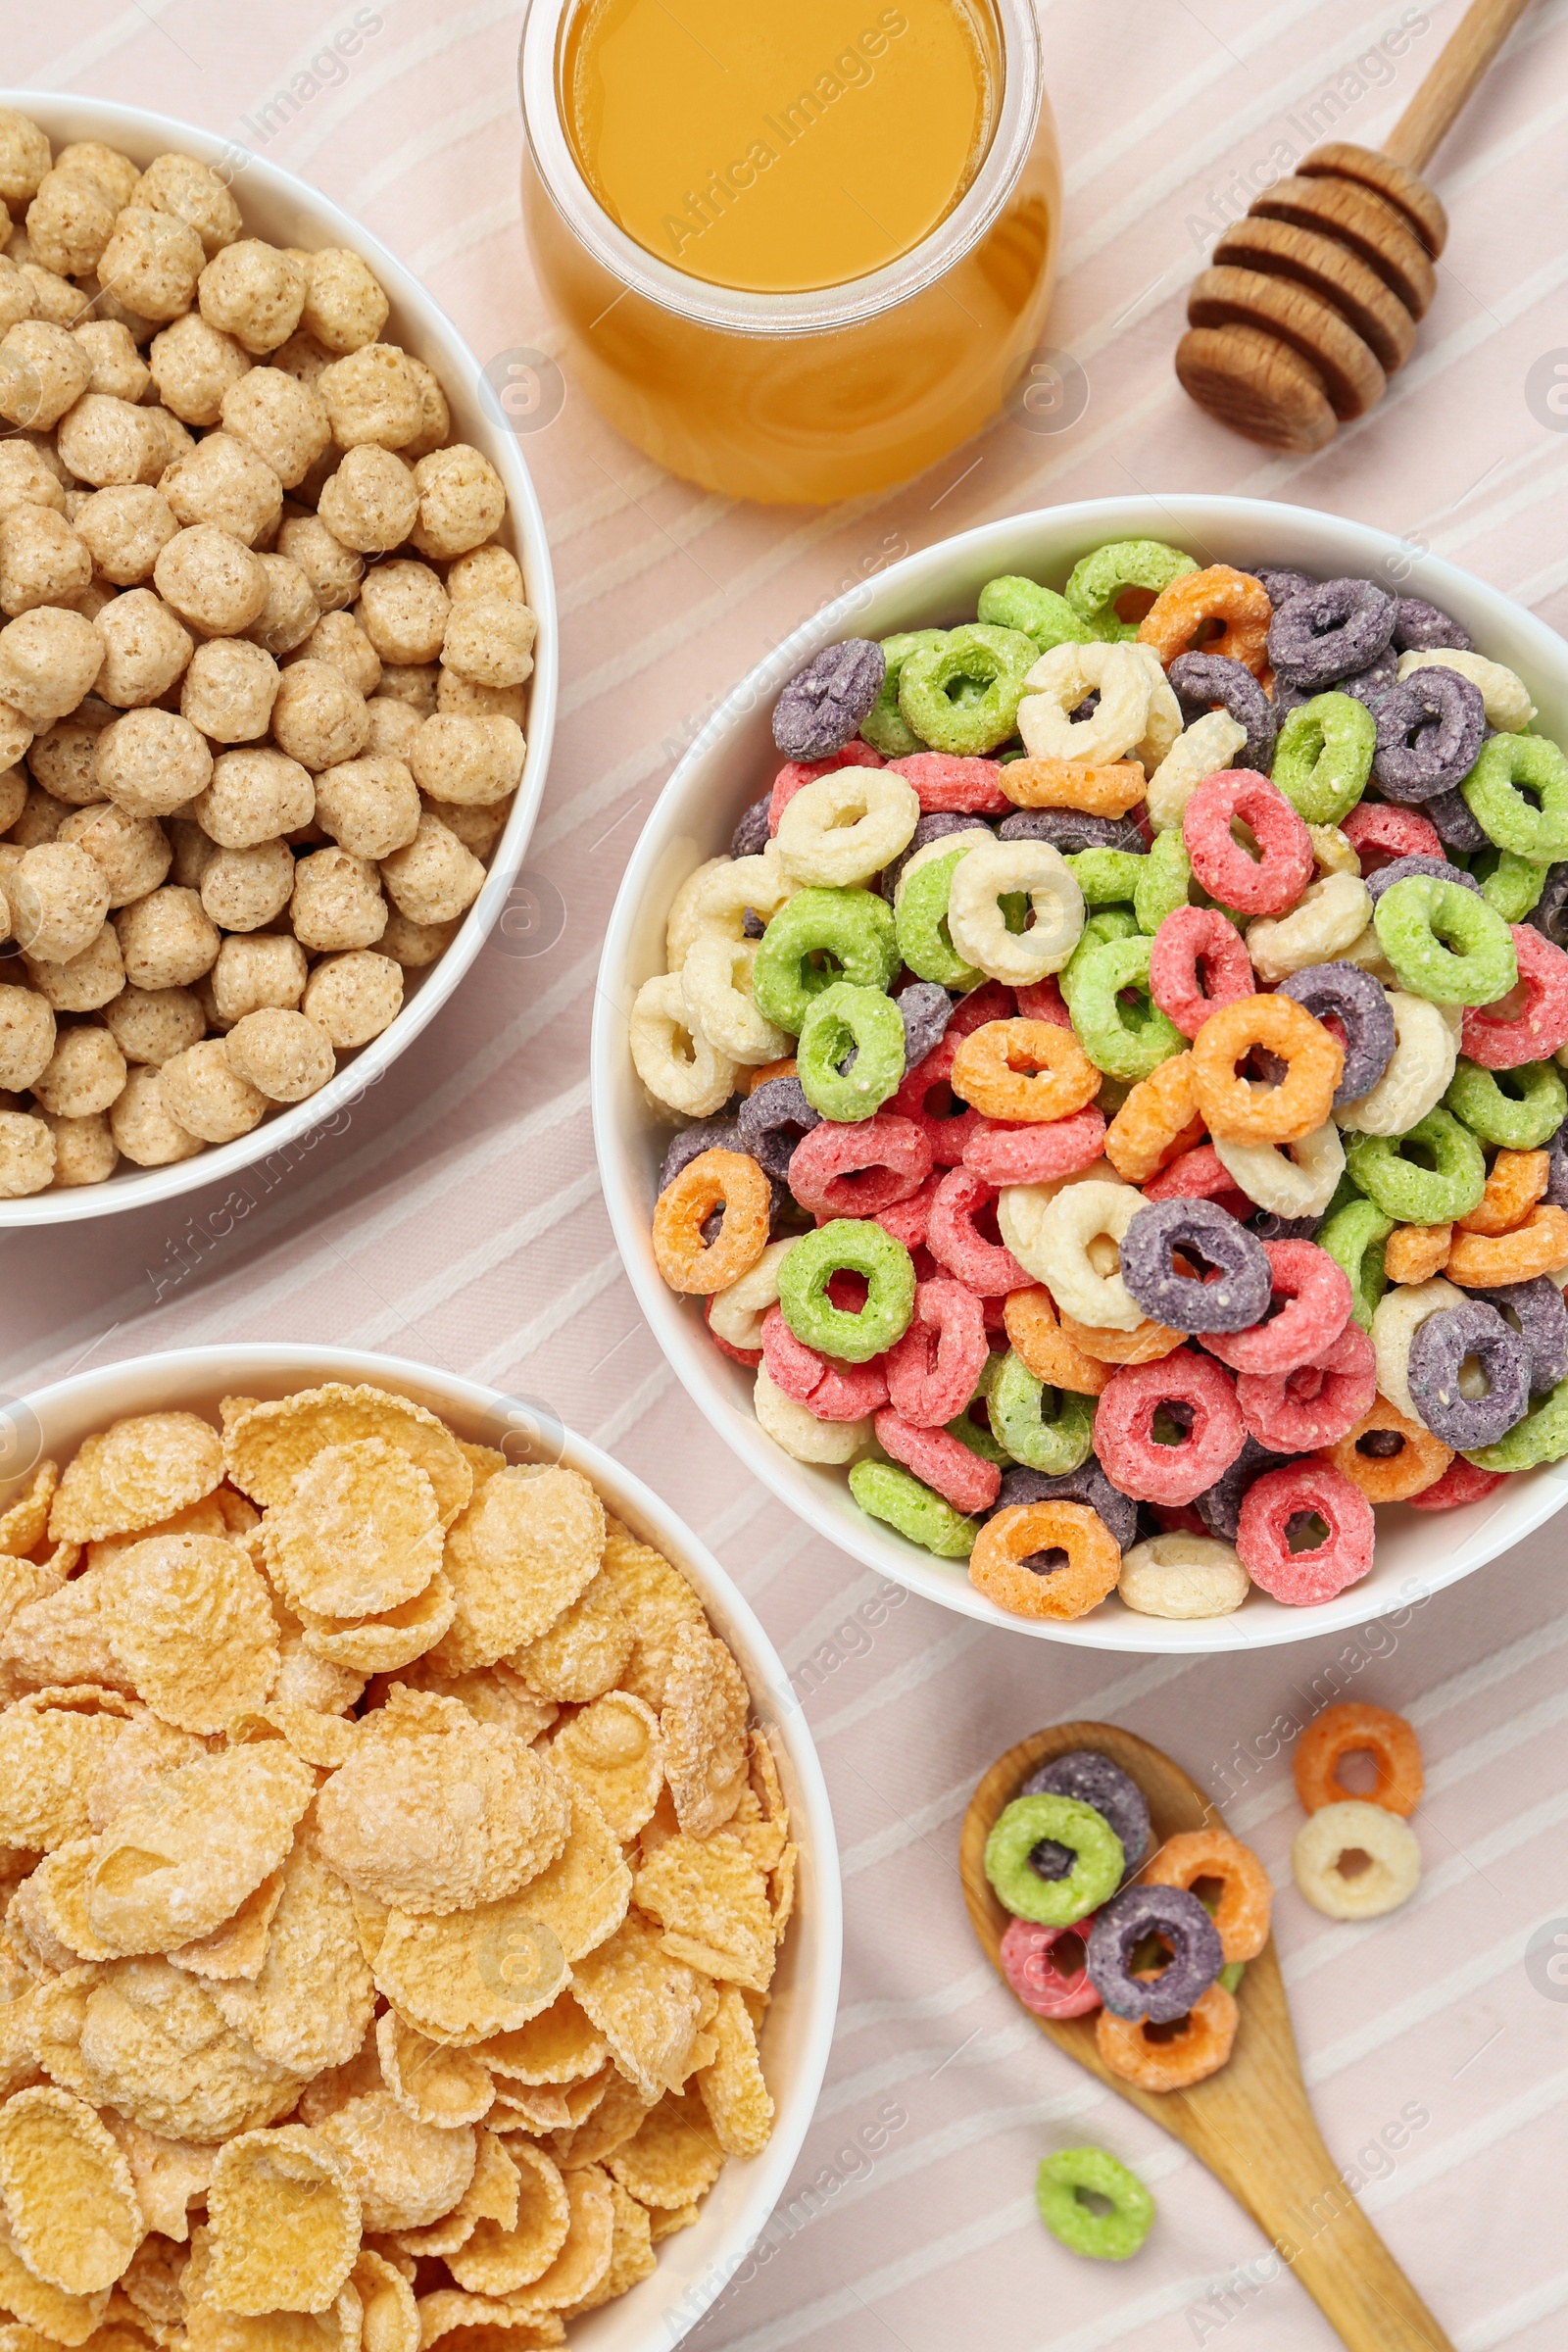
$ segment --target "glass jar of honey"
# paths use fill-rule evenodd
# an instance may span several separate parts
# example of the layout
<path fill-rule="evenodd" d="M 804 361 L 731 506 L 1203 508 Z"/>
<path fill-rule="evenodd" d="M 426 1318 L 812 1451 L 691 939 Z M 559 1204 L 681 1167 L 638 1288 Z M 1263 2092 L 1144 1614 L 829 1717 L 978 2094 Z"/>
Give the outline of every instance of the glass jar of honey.
<path fill-rule="evenodd" d="M 523 216 L 544 289 L 567 334 L 564 365 L 617 429 L 668 469 L 728 495 L 767 502 L 824 503 L 881 490 L 927 467 L 994 416 L 1039 341 L 1054 275 L 1060 200 L 1059 166 L 1032 0 L 528 0 L 519 61 L 524 126 Z"/>

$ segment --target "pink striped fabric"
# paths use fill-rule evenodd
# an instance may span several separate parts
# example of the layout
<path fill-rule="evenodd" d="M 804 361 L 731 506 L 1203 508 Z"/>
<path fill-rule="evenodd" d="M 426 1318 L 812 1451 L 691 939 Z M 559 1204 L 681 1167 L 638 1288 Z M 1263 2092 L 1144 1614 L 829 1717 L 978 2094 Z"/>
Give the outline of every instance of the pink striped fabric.
<path fill-rule="evenodd" d="M 576 390 L 527 446 L 554 542 L 564 616 L 564 725 L 530 867 L 543 919 L 528 939 L 486 951 L 454 1003 L 370 1099 L 278 1177 L 195 1193 L 177 1209 L 0 1244 L 5 1387 L 17 1392 L 83 1362 L 221 1338 L 343 1342 L 426 1358 L 549 1403 L 653 1482 L 711 1543 L 760 1609 L 798 1677 L 830 1779 L 845 1858 L 849 1946 L 837 2052 L 815 2131 L 768 2244 L 694 2339 L 726 2352 L 940 2352 L 984 2335 L 1003 2352 L 1172 2352 L 1188 2343 L 1320 2352 L 1332 2333 L 1229 2198 L 1169 2140 L 1060 2059 L 994 1981 L 967 1934 L 955 1869 L 965 1797 L 999 1747 L 1052 1718 L 1109 1716 L 1166 1746 L 1227 1802 L 1280 1884 L 1277 1921 L 1300 2042 L 1327 2141 L 1460 2352 L 1549 2352 L 1568 2327 L 1560 2180 L 1568 2083 L 1568 1981 L 1526 1946 L 1550 1922 L 1568 1937 L 1568 1625 L 1552 1530 L 1390 1631 L 1181 1668 L 1014 1642 L 879 1588 L 745 1481 L 665 1372 L 623 1280 L 594 1174 L 584 1073 L 592 987 L 607 911 L 625 855 L 673 759 L 720 691 L 823 600 L 906 551 L 1011 508 L 1165 485 L 1280 495 L 1364 517 L 1465 564 L 1560 623 L 1568 617 L 1568 436 L 1540 390 L 1568 332 L 1562 124 L 1568 116 L 1568 0 L 1537 0 L 1437 167 L 1455 228 L 1417 356 L 1377 413 L 1312 461 L 1274 459 L 1228 436 L 1185 403 L 1168 368 L 1187 279 L 1282 144 L 1298 153 L 1325 129 L 1375 144 L 1459 15 L 1460 0 L 1419 9 L 1330 0 L 1040 0 L 1069 189 L 1061 289 L 1050 333 L 1088 372 L 1088 413 L 1055 438 L 1004 422 L 901 494 L 821 514 L 742 509 L 669 479 L 609 432 Z M 517 227 L 516 0 L 79 0 L 7 10 L 5 72 L 19 84 L 135 100 L 257 145 L 353 209 L 431 284 L 479 355 L 561 348 Z M 1275 1718 L 1320 1704 L 1330 1676 L 1416 1720 L 1428 1757 L 1424 1886 L 1409 1908 L 1366 1930 L 1329 1925 L 1295 1894 L 1287 1861 L 1298 1813 Z M 1113 2148 L 1151 2182 L 1160 2218 L 1136 2263 L 1100 2269 L 1057 2248 L 1033 2217 L 1033 2169 L 1045 2153 L 1088 2140 Z"/>

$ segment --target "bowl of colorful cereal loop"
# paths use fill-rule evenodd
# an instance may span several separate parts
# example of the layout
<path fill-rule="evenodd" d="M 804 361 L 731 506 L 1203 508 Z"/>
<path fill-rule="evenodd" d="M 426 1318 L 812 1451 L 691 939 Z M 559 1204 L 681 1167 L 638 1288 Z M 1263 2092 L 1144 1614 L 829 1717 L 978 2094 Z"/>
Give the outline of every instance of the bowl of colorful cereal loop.
<path fill-rule="evenodd" d="M 544 786 L 557 700 L 556 615 L 548 541 L 517 441 L 488 398 L 474 356 L 412 272 L 326 197 L 248 150 L 185 123 L 102 101 L 19 92 L 0 100 L 0 193 L 10 214 L 0 289 L 0 1227 L 51 1225 L 165 1201 L 289 1147 L 352 1105 L 427 1025 L 472 965 L 515 885 Z"/>
<path fill-rule="evenodd" d="M 840 1887 L 832 1817 L 811 1740 L 768 1637 L 712 1556 L 646 1487 L 537 1407 L 413 1362 L 333 1348 L 180 1349 L 75 1376 L 7 1406 L 8 1474 L 0 1484 L 0 1826 L 9 1910 L 0 1984 L 8 2226 L 0 2303 L 29 2326 L 82 2338 L 116 2299 L 204 2339 L 284 2309 L 404 2352 L 456 2330 L 624 2352 L 680 2341 L 736 2273 L 783 2189 L 806 2135 L 830 2046 L 841 1964 Z"/>
<path fill-rule="evenodd" d="M 667 783 L 629 862 L 605 944 L 592 1048 L 596 1140 L 610 1216 L 638 1299 L 686 1391 L 751 1471 L 846 1553 L 950 1608 L 1053 1641 L 1180 1654 L 1309 1639 L 1413 1605 L 1517 1544 L 1568 1495 L 1568 651 L 1543 622 L 1468 573 L 1344 518 L 1241 498 L 1097 501 L 991 523 L 906 560 L 830 606 L 734 689 Z"/>

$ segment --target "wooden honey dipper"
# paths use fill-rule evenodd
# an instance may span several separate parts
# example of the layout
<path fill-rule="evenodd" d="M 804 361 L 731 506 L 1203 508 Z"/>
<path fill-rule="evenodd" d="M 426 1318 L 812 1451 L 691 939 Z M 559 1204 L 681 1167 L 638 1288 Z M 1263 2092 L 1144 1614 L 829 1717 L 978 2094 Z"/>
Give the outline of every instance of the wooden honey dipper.
<path fill-rule="evenodd" d="M 1415 329 L 1436 292 L 1434 263 L 1447 239 L 1446 212 L 1420 175 L 1530 0 L 1473 0 L 1381 150 L 1334 140 L 1315 147 L 1289 176 L 1265 190 L 1222 236 L 1189 295 L 1189 329 L 1176 349 L 1176 373 L 1190 397 L 1222 422 L 1254 441 L 1297 454 L 1326 445 L 1339 425 L 1371 410 L 1414 346 Z"/>

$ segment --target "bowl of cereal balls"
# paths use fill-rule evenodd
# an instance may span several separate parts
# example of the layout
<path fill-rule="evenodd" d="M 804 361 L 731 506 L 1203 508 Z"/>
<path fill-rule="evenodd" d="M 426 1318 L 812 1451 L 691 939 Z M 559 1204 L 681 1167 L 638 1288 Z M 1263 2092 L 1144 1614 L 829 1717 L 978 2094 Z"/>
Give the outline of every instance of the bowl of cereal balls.
<path fill-rule="evenodd" d="M 131 2332 L 359 2342 L 409 2352 L 448 2335 L 628 2352 L 680 2340 L 727 2282 L 785 2186 L 809 2124 L 831 2040 L 839 1979 L 841 1901 L 832 1819 L 810 1737 L 769 1639 L 719 1565 L 656 1496 L 607 1456 L 514 1398 L 413 1363 L 339 1349 L 181 1349 L 77 1376 L 6 1406 L 9 1473 L 0 1486 L 0 1798 L 8 1925 L 0 1955 L 6 2225 L 0 2243 L 0 2306 L 28 2328 L 80 2342 L 119 2312 Z"/>
<path fill-rule="evenodd" d="M 543 789 L 557 695 L 554 598 L 544 526 L 519 453 L 460 336 L 408 270 L 331 203 L 284 172 L 191 126 L 108 103 L 19 94 L 0 108 L 0 192 L 10 217 L 0 274 L 0 1226 L 51 1224 L 162 1201 L 286 1146 L 372 1084 L 434 1015 L 473 961 L 515 881 Z"/>
<path fill-rule="evenodd" d="M 611 1218 L 637 1296 L 685 1388 L 751 1470 L 846 1552 L 949 1607 L 1050 1640 L 1186 1653 L 1314 1637 L 1409 1604 L 1484 1565 L 1554 1512 L 1568 1487 L 1568 654 L 1554 632 L 1480 580 L 1343 518 L 1233 498 L 1101 501 L 989 524 L 907 560 L 824 612 L 735 690 L 672 776 L 629 864 L 607 940 L 593 1037 L 596 1138 Z"/>

